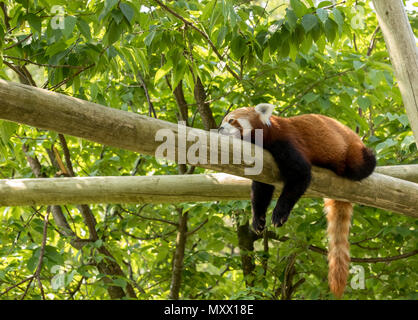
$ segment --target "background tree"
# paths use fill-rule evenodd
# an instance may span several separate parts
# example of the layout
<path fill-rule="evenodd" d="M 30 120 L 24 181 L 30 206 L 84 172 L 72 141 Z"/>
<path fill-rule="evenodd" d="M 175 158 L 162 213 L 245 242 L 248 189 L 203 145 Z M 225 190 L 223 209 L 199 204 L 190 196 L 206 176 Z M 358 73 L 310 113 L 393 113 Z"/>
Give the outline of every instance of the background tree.
<path fill-rule="evenodd" d="M 355 129 L 368 145 L 376 150 L 379 165 L 418 163 L 417 150 L 375 14 L 365 1 L 219 1 L 98 1 L 1 1 L 0 26 L 1 48 L 0 77 L 77 97 L 119 109 L 151 116 L 172 122 L 185 121 L 188 126 L 206 129 L 214 128 L 231 108 L 269 102 L 278 105 L 276 113 L 285 116 L 307 113 L 322 113 L 336 118 Z M 282 229 L 270 229 L 263 237 L 254 235 L 248 224 L 250 205 L 248 201 L 173 204 L 12 207 L 1 208 L 2 229 L 0 241 L 0 296 L 5 299 L 100 299 L 104 298 L 271 299 L 332 299 L 327 286 L 325 222 L 321 200 L 302 199 Z M 0 178 L 126 175 L 160 175 L 204 173 L 204 169 L 187 166 L 30 127 L 2 121 L 0 128 Z M 351 299 L 416 298 L 416 220 L 369 207 L 356 206 L 351 232 L 352 264 L 365 268 L 365 290 L 347 287 L 345 298 Z M 408 16 L 415 35 L 418 27 L 417 12 L 409 12 Z"/>

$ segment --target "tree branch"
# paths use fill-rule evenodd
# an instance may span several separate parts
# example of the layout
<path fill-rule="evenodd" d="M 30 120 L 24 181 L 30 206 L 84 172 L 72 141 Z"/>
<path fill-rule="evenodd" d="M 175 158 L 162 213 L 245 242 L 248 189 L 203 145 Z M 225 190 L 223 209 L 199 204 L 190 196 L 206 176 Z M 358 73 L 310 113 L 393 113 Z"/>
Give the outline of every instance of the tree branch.
<path fill-rule="evenodd" d="M 418 250 L 413 250 L 413 251 L 399 255 L 395 256 L 384 257 L 368 258 L 361 258 L 351 257 L 350 261 L 352 262 L 363 263 L 372 263 L 389 262 L 407 258 L 418 254 Z M 328 251 L 325 249 L 317 247 L 318 246 L 309 245 L 308 249 L 314 252 L 316 252 L 326 256 L 328 255 Z"/>
<path fill-rule="evenodd" d="M 4 17 L 4 23 L 6 27 L 6 30 L 9 30 L 10 28 L 10 22 L 9 24 L 10 17 L 8 16 L 6 4 L 5 2 L 0 2 L 0 8 L 2 9 Z"/>
<path fill-rule="evenodd" d="M 34 277 L 37 281 L 40 289 L 43 300 L 45 300 L 45 297 L 43 287 L 41 282 L 40 275 L 42 268 L 43 261 L 46 243 L 47 238 L 47 234 L 48 220 L 50 212 L 50 207 L 48 207 L 44 220 L 43 235 L 40 254 L 39 253 L 39 258 L 37 267 L 35 272 Z"/>
<path fill-rule="evenodd" d="M 8 47 L 4 48 L 4 51 L 11 49 L 14 47 L 19 45 L 27 40 L 31 37 L 32 37 L 33 33 L 31 33 L 26 37 L 24 38 L 19 41 Z"/>
<path fill-rule="evenodd" d="M 210 131 L 208 130 L 213 129 L 217 128 L 217 126 L 211 109 L 209 105 L 206 101 L 206 93 L 202 83 L 199 77 L 197 75 L 194 90 L 194 94 L 197 105 L 197 108 L 201 117 L 205 130 Z"/>
<path fill-rule="evenodd" d="M 188 232 L 187 232 L 186 236 L 189 236 L 193 234 L 203 227 L 208 221 L 208 218 L 207 218 L 200 224 L 194 229 Z"/>
<path fill-rule="evenodd" d="M 153 104 L 150 98 L 147 86 L 146 85 L 145 81 L 142 76 L 140 72 L 138 72 L 138 77 L 140 78 L 142 86 L 144 90 L 145 94 L 149 107 L 149 114 L 148 112 L 149 117 L 154 116 L 154 118 L 157 118 L 156 112 Z"/>
<path fill-rule="evenodd" d="M 58 134 L 58 135 L 60 142 L 61 145 L 63 149 L 66 165 L 68 172 L 71 177 L 74 177 L 75 175 L 72 164 L 71 159 L 70 152 L 65 138 L 63 134 Z"/>
<path fill-rule="evenodd" d="M 188 105 L 185 99 L 183 89 L 183 81 L 181 80 L 173 92 L 179 111 L 179 117 L 180 121 L 184 121 L 186 122 L 186 126 L 189 126 L 188 115 Z"/>
<path fill-rule="evenodd" d="M 376 43 L 376 39 L 377 35 L 380 30 L 380 28 L 381 27 L 377 26 L 372 35 L 368 48 L 366 56 L 370 56 L 374 48 Z"/>
<path fill-rule="evenodd" d="M 63 80 L 57 84 L 48 89 L 54 91 L 56 90 L 76 77 L 83 72 L 95 66 L 95 63 L 93 63 L 88 66 L 84 67 L 69 77 Z"/>
<path fill-rule="evenodd" d="M 136 216 L 142 218 L 140 219 L 155 221 L 169 224 L 177 227 L 179 226 L 178 223 L 169 220 L 163 219 L 150 217 L 144 216 L 139 213 L 145 206 L 143 206 L 138 213 L 133 212 L 125 209 L 121 207 L 121 209 L 125 212 Z"/>
<path fill-rule="evenodd" d="M 39 66 L 51 68 L 65 68 L 80 69 L 84 68 L 82 66 L 66 65 L 57 65 L 43 64 L 32 61 L 31 60 L 22 58 L 5 55 L 4 54 L 3 58 L 20 61 Z"/>
<path fill-rule="evenodd" d="M 237 224 L 237 229 L 238 243 L 240 251 L 241 261 L 243 273 L 245 281 L 247 287 L 253 287 L 255 279 L 254 271 L 255 267 L 254 254 L 254 242 L 257 236 L 254 231 L 250 227 L 248 221 L 241 225 Z"/>
<path fill-rule="evenodd" d="M 34 277 L 32 274 L 31 276 L 30 276 L 15 284 L 9 287 L 4 291 L 1 294 L 0 292 L 0 296 L 4 295 L 5 294 L 16 287 L 17 287 L 22 284 L 28 281 L 32 281 Z"/>

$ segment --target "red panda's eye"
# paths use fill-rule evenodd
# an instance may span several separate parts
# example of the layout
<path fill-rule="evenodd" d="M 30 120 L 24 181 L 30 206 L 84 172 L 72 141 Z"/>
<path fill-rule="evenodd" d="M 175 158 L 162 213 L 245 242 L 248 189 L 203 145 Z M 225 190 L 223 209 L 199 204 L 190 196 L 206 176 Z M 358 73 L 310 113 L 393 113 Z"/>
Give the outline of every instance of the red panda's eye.
<path fill-rule="evenodd" d="M 231 119 L 227 122 L 231 124 L 231 123 L 235 120 Z"/>

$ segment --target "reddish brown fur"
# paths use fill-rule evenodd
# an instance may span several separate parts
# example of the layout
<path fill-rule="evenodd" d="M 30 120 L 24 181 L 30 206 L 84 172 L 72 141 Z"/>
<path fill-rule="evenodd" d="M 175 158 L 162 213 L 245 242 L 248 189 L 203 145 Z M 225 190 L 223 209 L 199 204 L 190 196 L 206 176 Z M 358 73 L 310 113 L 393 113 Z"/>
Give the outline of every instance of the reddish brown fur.
<path fill-rule="evenodd" d="M 348 202 L 344 202 L 330 199 L 324 199 L 324 205 L 327 216 L 328 226 L 327 230 L 329 239 L 329 248 L 328 259 L 329 269 L 328 278 L 330 289 L 337 298 L 341 297 L 345 288 L 349 271 L 349 265 L 350 259 L 348 238 L 353 208 L 352 204 Z"/>
<path fill-rule="evenodd" d="M 312 164 L 322 166 L 331 165 L 337 173 L 342 174 L 347 165 L 352 166 L 362 165 L 363 160 L 362 151 L 364 145 L 360 138 L 350 128 L 331 118 L 322 115 L 314 114 L 309 114 L 285 118 L 274 116 L 270 117 L 271 125 L 269 126 L 261 122 L 258 113 L 252 108 L 239 108 L 228 114 L 224 121 L 227 121 L 232 118 L 231 124 L 240 129 L 237 119 L 242 118 L 248 119 L 254 129 L 264 129 L 264 143 L 266 144 L 274 139 L 287 140 L 292 141 L 305 156 L 308 161 Z"/>
<path fill-rule="evenodd" d="M 264 139 L 264 144 L 277 140 L 291 141 L 310 164 L 326 167 L 331 169 L 340 175 L 347 176 L 358 168 L 365 168 L 363 172 L 358 173 L 357 178 L 351 177 L 355 180 L 359 180 L 370 174 L 374 167 L 373 160 L 365 159 L 365 147 L 359 136 L 346 126 L 331 118 L 316 114 L 309 114 L 285 118 L 274 116 L 270 117 L 270 125 L 264 123 L 254 108 L 240 108 L 228 114 L 226 121 L 233 119 L 231 125 L 238 127 L 236 119 L 245 118 L 250 122 L 254 129 L 263 129 Z M 329 199 L 325 199 L 325 209 L 327 213 L 329 242 L 329 281 L 330 289 L 337 298 L 341 297 L 344 291 L 349 271 L 349 244 L 348 240 L 351 217 L 353 210 L 351 203 Z M 370 161 L 371 165 L 365 165 L 365 161 Z"/>

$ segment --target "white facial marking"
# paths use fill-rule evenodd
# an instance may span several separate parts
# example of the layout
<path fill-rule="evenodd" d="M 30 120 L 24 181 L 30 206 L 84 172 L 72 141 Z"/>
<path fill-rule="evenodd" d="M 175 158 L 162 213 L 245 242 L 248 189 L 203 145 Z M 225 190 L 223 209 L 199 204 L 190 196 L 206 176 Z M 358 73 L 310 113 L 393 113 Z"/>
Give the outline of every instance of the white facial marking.
<path fill-rule="evenodd" d="M 226 123 L 222 125 L 222 131 L 220 131 L 221 134 L 226 135 L 234 136 L 238 138 L 240 138 L 241 134 L 240 135 L 240 130 L 228 123 Z"/>
<path fill-rule="evenodd" d="M 244 129 L 252 130 L 253 128 L 251 124 L 248 119 L 242 118 L 238 119 L 237 120 L 240 125 L 241 125 L 242 129 L 246 130 Z"/>
<path fill-rule="evenodd" d="M 237 118 L 237 122 L 241 125 L 242 129 L 242 135 L 243 137 L 250 136 L 253 128 L 251 124 L 248 119 L 242 118 L 238 119 Z"/>
<path fill-rule="evenodd" d="M 275 107 L 275 106 L 270 104 L 264 103 L 260 103 L 262 104 L 258 104 L 255 108 L 256 112 L 259 114 L 260 118 L 261 121 L 268 126 L 270 126 L 271 125 L 270 120 L 270 118 Z"/>

